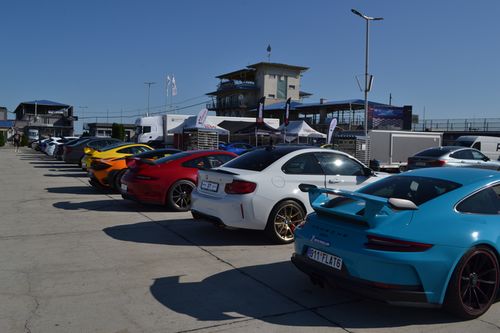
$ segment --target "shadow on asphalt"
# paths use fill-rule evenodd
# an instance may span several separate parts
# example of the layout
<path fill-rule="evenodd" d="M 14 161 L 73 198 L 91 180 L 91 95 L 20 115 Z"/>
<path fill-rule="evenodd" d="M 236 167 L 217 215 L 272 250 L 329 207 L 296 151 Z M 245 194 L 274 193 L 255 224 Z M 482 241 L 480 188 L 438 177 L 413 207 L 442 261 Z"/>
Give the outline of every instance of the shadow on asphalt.
<path fill-rule="evenodd" d="M 141 205 L 137 203 L 124 200 L 107 199 L 103 200 L 99 200 L 82 202 L 77 202 L 63 201 L 54 203 L 53 207 L 66 210 L 87 210 L 98 211 L 121 212 L 168 212 L 167 207 L 157 206 L 151 206 Z M 106 194 L 114 194 L 114 192 L 92 188 L 95 194 L 101 193 Z M 53 192 L 56 193 L 66 193 L 64 192 Z M 72 193 L 75 194 L 84 194 L 82 193 Z"/>
<path fill-rule="evenodd" d="M 63 187 L 58 187 L 46 188 L 45 190 L 50 193 L 67 194 L 82 194 L 86 195 L 93 194 L 93 195 L 105 193 L 113 193 L 110 191 L 100 190 L 93 187 L 87 186 L 67 186 Z"/>
<path fill-rule="evenodd" d="M 65 163 L 62 161 L 60 161 L 52 159 L 52 160 L 35 161 L 29 162 L 30 164 L 39 165 L 44 165 L 55 164 L 63 166 L 71 167 L 75 167 L 78 165 L 74 164 L 75 165 L 69 165 Z"/>
<path fill-rule="evenodd" d="M 361 328 L 387 328 L 456 322 L 457 319 L 440 310 L 391 306 L 386 303 L 365 299 L 341 290 L 313 286 L 305 275 L 297 270 L 290 261 L 245 267 L 226 271 L 210 276 L 199 282 L 182 282 L 182 276 L 173 276 L 154 279 L 154 283 L 149 287 L 153 297 L 164 306 L 176 312 L 190 316 L 200 321 L 233 320 L 240 318 L 249 317 L 274 324 L 292 326 L 322 326 L 341 327 L 348 331 Z M 292 300 L 300 305 L 299 311 L 287 310 L 278 305 L 286 300 Z M 304 298 L 308 299 L 309 303 L 322 305 L 309 308 L 304 305 Z M 306 315 L 306 311 L 310 311 L 321 316 Z M 262 286 L 255 289 L 255 281 Z"/>
<path fill-rule="evenodd" d="M 220 246 L 243 245 L 276 245 L 269 241 L 262 231 L 248 230 L 229 230 L 217 227 L 207 222 L 190 219 L 178 219 L 176 220 L 167 220 L 155 222 L 144 222 L 133 224 L 115 226 L 102 229 L 106 234 L 112 238 L 123 241 L 141 243 L 163 245 L 191 245 L 195 244 L 199 246 Z"/>
<path fill-rule="evenodd" d="M 87 177 L 88 175 L 87 173 L 80 170 L 79 172 L 70 173 L 58 174 L 44 174 L 44 176 L 49 177 Z M 69 170 L 63 170 L 65 172 Z"/>

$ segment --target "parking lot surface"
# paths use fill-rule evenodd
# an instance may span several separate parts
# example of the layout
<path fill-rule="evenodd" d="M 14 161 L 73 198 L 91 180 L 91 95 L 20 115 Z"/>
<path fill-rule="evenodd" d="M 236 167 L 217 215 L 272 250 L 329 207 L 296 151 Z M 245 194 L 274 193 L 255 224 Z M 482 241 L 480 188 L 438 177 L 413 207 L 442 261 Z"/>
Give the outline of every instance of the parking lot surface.
<path fill-rule="evenodd" d="M 293 245 L 273 245 L 259 232 L 220 229 L 208 223 L 192 221 L 189 213 L 168 212 L 165 208 L 144 206 L 123 200 L 120 195 L 101 192 L 89 186 L 85 173 L 76 166 L 57 161 L 25 147 L 17 154 L 9 147 L 0 150 L 0 332 L 305 332 L 500 332 L 500 303 L 495 304 L 483 317 L 470 321 L 460 321 L 438 310 L 396 307 L 363 298 L 343 291 L 316 287 L 290 263 Z"/>

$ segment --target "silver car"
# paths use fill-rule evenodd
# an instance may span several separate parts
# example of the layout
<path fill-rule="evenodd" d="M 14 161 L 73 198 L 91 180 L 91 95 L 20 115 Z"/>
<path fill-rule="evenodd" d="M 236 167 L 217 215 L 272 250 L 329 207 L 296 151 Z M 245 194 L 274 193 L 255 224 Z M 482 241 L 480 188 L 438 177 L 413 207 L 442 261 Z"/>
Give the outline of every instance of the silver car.
<path fill-rule="evenodd" d="M 441 147 L 435 147 L 424 150 L 408 158 L 408 170 L 431 167 L 468 167 L 497 170 L 500 170 L 500 162 L 491 160 L 477 149 L 457 146 L 443 146 Z"/>

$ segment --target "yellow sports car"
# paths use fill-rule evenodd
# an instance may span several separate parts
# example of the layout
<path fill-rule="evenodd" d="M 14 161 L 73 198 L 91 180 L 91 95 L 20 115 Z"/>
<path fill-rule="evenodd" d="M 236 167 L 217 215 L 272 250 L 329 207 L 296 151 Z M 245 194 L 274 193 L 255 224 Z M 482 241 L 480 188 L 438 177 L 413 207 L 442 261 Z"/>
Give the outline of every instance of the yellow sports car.
<path fill-rule="evenodd" d="M 149 146 L 144 144 L 130 143 L 125 143 L 121 142 L 113 145 L 106 146 L 98 150 L 93 149 L 88 147 L 84 148 L 85 155 L 82 159 L 82 167 L 85 171 L 89 168 L 93 159 L 119 158 L 137 154 L 143 152 L 148 151 L 154 149 Z"/>

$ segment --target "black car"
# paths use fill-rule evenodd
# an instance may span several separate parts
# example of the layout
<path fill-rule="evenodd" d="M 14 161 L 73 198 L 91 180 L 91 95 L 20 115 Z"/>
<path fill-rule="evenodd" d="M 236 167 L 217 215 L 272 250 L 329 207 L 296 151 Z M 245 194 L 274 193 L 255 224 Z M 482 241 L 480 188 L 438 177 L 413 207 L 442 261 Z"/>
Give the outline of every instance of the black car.
<path fill-rule="evenodd" d="M 84 148 L 89 147 L 94 149 L 98 149 L 108 145 L 117 143 L 122 141 L 117 139 L 106 137 L 87 137 L 75 143 L 64 146 L 64 150 L 62 158 L 66 163 L 75 164 L 81 165 L 81 160 L 84 155 Z"/>

